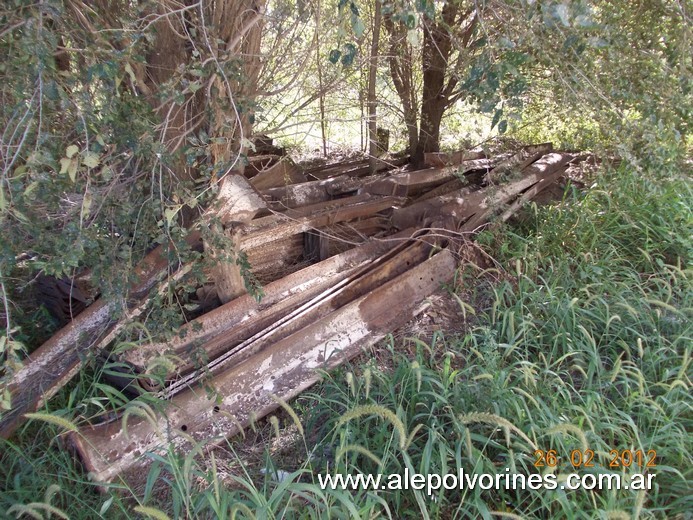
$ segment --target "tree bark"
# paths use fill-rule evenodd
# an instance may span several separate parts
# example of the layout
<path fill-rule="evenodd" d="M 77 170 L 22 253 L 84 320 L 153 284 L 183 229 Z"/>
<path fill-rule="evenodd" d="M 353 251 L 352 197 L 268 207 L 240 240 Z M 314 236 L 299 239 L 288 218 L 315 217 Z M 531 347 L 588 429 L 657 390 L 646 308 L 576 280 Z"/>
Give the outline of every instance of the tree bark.
<path fill-rule="evenodd" d="M 426 19 L 424 25 L 424 38 L 422 58 L 423 70 L 423 87 L 419 135 L 416 149 L 412 157 L 412 163 L 416 166 L 423 166 L 425 152 L 439 152 L 440 125 L 443 113 L 448 104 L 445 86 L 448 62 L 451 52 L 451 39 L 450 28 L 456 17 L 459 7 L 450 3 L 445 5 L 441 14 L 441 20 L 434 20 Z"/>
<path fill-rule="evenodd" d="M 369 166 L 371 174 L 376 172 L 379 152 L 377 130 L 377 110 L 376 87 L 378 59 L 378 52 L 380 35 L 381 15 L 381 4 L 380 0 L 375 0 L 375 7 L 373 27 L 373 31 L 368 80 L 368 123 L 369 145 Z"/>
<path fill-rule="evenodd" d="M 170 15 L 171 6 L 162 1 L 155 9 L 155 13 L 159 17 L 153 25 L 155 37 L 152 47 L 146 56 L 146 73 L 143 79 L 148 102 L 154 109 L 159 119 L 159 139 L 168 156 L 162 160 L 169 175 L 162 177 L 163 193 L 167 200 L 161 202 L 172 204 L 175 192 L 180 188 L 181 183 L 187 183 L 191 188 L 193 182 L 199 175 L 198 169 L 187 166 L 181 152 L 187 136 L 204 122 L 204 92 L 201 88 L 197 93 L 186 93 L 183 102 L 177 99 L 176 91 L 183 91 L 184 67 L 190 62 L 190 53 L 186 38 L 189 28 L 183 15 Z M 188 227 L 194 220 L 196 211 L 185 205 L 179 213 L 182 225 Z"/>
<path fill-rule="evenodd" d="M 403 116 L 407 129 L 409 154 L 414 155 L 418 142 L 418 131 L 417 98 L 413 83 L 412 53 L 407 41 L 407 28 L 400 22 L 394 23 L 390 14 L 384 17 L 384 26 L 390 37 L 390 49 L 388 61 L 392 80 L 402 104 Z"/>

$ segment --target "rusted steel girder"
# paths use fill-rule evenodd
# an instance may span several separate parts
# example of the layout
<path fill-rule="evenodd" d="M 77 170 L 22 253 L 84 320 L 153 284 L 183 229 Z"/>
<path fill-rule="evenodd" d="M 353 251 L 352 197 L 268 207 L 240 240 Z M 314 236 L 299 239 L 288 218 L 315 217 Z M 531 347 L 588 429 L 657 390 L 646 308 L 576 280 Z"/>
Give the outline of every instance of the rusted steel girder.
<path fill-rule="evenodd" d="M 243 250 L 249 250 L 285 237 L 345 221 L 372 216 L 379 212 L 402 204 L 403 200 L 396 197 L 382 197 L 363 194 L 351 197 L 324 202 L 253 220 L 241 232 L 240 244 Z"/>
<path fill-rule="evenodd" d="M 502 177 L 510 174 L 514 171 L 520 171 L 522 170 L 546 154 L 550 153 L 553 149 L 552 143 L 544 143 L 540 144 L 525 146 L 517 153 L 497 164 L 492 170 L 488 172 L 484 178 L 484 182 L 489 183 L 497 183 L 502 180 Z"/>
<path fill-rule="evenodd" d="M 101 483 L 111 482 L 125 472 L 146 464 L 145 452 L 166 450 L 170 443 L 180 449 L 188 449 L 195 443 L 217 444 L 236 434 L 255 418 L 263 417 L 278 407 L 277 397 L 287 401 L 319 380 L 319 369 L 331 369 L 346 361 L 408 321 L 420 311 L 422 301 L 454 276 L 456 265 L 453 255 L 446 249 L 422 263 L 310 325 L 262 350 L 243 362 L 219 374 L 208 383 L 214 390 L 212 397 L 202 387 L 189 388 L 175 396 L 167 405 L 164 413 L 155 413 L 149 418 L 131 416 L 125 429 L 122 420 L 82 428 L 79 432 L 70 434 L 69 440 L 79 453 L 92 478 Z"/>
<path fill-rule="evenodd" d="M 306 181 L 305 175 L 291 160 L 285 157 L 271 166 L 263 170 L 259 171 L 256 175 L 251 178 L 250 183 L 258 190 L 264 190 L 275 187 L 291 184 L 301 183 Z"/>
<path fill-rule="evenodd" d="M 373 195 L 389 195 L 403 197 L 410 197 L 425 190 L 431 189 L 472 171 L 479 170 L 488 170 L 493 167 L 494 161 L 488 159 L 467 160 L 456 166 L 451 166 L 440 168 L 434 168 L 398 174 L 385 178 L 379 178 L 364 185 L 360 192 L 369 193 Z"/>
<path fill-rule="evenodd" d="M 264 190 L 263 194 L 273 209 L 279 211 L 289 208 L 295 208 L 327 201 L 337 196 L 356 192 L 365 182 L 379 178 L 374 176 L 360 178 L 351 176 L 346 173 L 329 179 L 312 181 Z"/>
<path fill-rule="evenodd" d="M 451 221 L 449 225 L 456 228 L 478 214 L 485 216 L 477 219 L 475 228 L 484 222 L 493 212 L 500 205 L 508 203 L 544 178 L 551 176 L 559 170 L 563 171 L 567 165 L 573 158 L 571 154 L 552 153 L 544 156 L 521 172 L 521 178 L 506 185 L 490 187 L 471 192 L 466 188 L 449 194 L 418 202 L 412 205 L 394 210 L 392 217 L 393 226 L 400 228 L 421 227 L 429 224 L 434 221 Z"/>
<path fill-rule="evenodd" d="M 427 237 L 423 236 L 410 243 L 402 243 L 369 264 L 361 267 L 355 272 L 313 298 L 292 309 L 285 306 L 278 309 L 272 307 L 256 319 L 241 324 L 228 333 L 217 336 L 203 346 L 204 350 L 213 360 L 206 365 L 204 371 L 199 371 L 177 381 L 162 393 L 168 398 L 182 389 L 228 368 L 239 364 L 261 350 L 321 319 L 327 315 L 422 262 L 431 253 L 432 245 Z"/>
<path fill-rule="evenodd" d="M 322 180 L 344 174 L 354 177 L 359 177 L 370 173 L 369 159 L 360 159 L 358 160 L 324 166 L 311 169 L 305 172 L 307 178 Z M 376 171 L 383 171 L 402 166 L 409 162 L 409 157 L 406 156 L 401 158 L 384 161 L 379 161 L 377 166 Z"/>
<path fill-rule="evenodd" d="M 471 160 L 482 159 L 486 157 L 486 155 L 484 151 L 480 149 L 476 149 L 472 150 L 463 150 L 451 153 L 445 152 L 430 152 L 424 154 L 424 162 L 427 166 L 438 167 L 454 165 Z"/>
<path fill-rule="evenodd" d="M 120 305 L 125 305 L 126 311 L 136 308 L 155 286 L 167 275 L 181 267 L 176 263 L 172 263 L 163 246 L 159 246 L 145 257 L 135 268 L 136 281 L 129 290 L 127 302 L 108 301 L 102 298 L 97 300 L 42 345 L 25 360 L 23 367 L 12 376 L 6 384 L 11 394 L 12 409 L 3 413 L 0 419 L 0 437 L 7 438 L 25 421 L 24 414 L 35 411 L 78 373 L 82 359 L 89 350 L 99 344 L 118 321 L 114 318 Z M 199 233 L 193 232 L 187 238 L 188 244 L 194 249 L 200 250 L 202 243 Z"/>
<path fill-rule="evenodd" d="M 568 163 L 574 158 L 566 154 L 562 157 L 556 157 L 563 154 L 550 154 L 555 157 L 544 156 L 548 159 L 544 163 L 538 162 L 526 168 L 525 172 L 529 174 L 524 180 L 528 181 L 533 175 L 540 178 L 528 188 L 524 188 L 520 197 L 518 190 L 529 182 L 520 183 L 511 190 L 512 185 L 487 198 L 481 206 L 481 210 L 472 217 L 467 220 L 461 228 L 461 231 L 473 232 L 480 226 L 488 222 L 492 215 L 501 213 L 501 221 L 505 222 L 525 204 L 534 198 L 539 193 L 554 183 L 566 171 Z"/>
<path fill-rule="evenodd" d="M 203 315 L 195 320 L 181 327 L 179 335 L 182 339 L 176 342 L 146 344 L 125 352 L 121 359 L 131 365 L 139 372 L 144 373 L 152 360 L 158 356 L 167 355 L 176 360 L 178 374 L 184 374 L 194 369 L 198 351 L 204 351 L 204 359 L 214 360 L 230 348 L 278 322 L 286 315 L 314 297 L 336 287 L 364 268 L 371 269 L 381 256 L 391 250 L 401 251 L 414 230 L 407 230 L 382 240 L 374 239 L 362 245 L 291 274 L 264 287 L 264 295 L 260 303 L 249 295 L 244 295 Z M 170 379 L 177 374 L 169 374 Z"/>

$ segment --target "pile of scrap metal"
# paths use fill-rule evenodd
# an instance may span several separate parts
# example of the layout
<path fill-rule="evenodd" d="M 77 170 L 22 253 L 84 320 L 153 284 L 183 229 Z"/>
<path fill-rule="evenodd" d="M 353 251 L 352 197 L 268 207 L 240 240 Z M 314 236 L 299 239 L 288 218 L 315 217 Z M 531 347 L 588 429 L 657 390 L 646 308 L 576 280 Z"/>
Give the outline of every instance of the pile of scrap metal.
<path fill-rule="evenodd" d="M 251 266 L 264 282 L 264 296 L 259 302 L 245 292 L 236 263 L 221 261 L 211 274 L 220 305 L 185 325 L 175 341 L 143 344 L 120 355 L 142 387 L 159 394 L 162 409 L 125 413 L 97 423 L 84 424 L 68 438 L 96 482 L 109 483 L 149 460 L 144 454 L 171 446 L 185 448 L 199 442 L 212 443 L 226 439 L 315 383 L 321 370 L 339 366 L 419 314 L 426 299 L 454 278 L 461 239 L 493 220 L 506 220 L 564 173 L 573 156 L 552 151 L 550 143 L 523 148 L 516 153 L 490 158 L 479 151 L 428 155 L 429 168 L 408 171 L 383 162 L 377 173 L 371 173 L 365 160 L 302 171 L 285 157 L 255 158 L 248 177 L 229 175 L 223 180 L 217 205 L 207 210 L 207 222 L 222 222 L 222 229 L 248 257 Z M 14 408 L 0 416 L 0 435 L 7 438 L 25 420 L 25 413 L 36 411 L 78 372 L 87 353 L 107 350 L 126 325 L 143 313 L 151 296 L 190 271 L 190 265 L 170 264 L 165 247 L 158 247 L 140 262 L 124 313 L 115 319 L 116 302 L 97 298 L 27 359 L 7 384 Z M 191 247 L 214 257 L 218 252 L 193 231 L 188 238 Z M 152 366 L 167 367 L 163 377 L 152 376 Z"/>

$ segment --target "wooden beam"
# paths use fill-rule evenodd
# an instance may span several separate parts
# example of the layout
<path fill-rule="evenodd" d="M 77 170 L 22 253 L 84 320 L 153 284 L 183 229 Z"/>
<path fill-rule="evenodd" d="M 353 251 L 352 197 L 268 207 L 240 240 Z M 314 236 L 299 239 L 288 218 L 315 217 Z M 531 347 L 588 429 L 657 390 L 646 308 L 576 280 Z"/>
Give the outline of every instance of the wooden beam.
<path fill-rule="evenodd" d="M 471 160 L 482 159 L 486 157 L 485 152 L 479 148 L 476 148 L 472 150 L 463 150 L 449 153 L 447 152 L 430 152 L 424 154 L 424 165 L 432 167 L 441 167 L 459 164 L 463 162 Z"/>

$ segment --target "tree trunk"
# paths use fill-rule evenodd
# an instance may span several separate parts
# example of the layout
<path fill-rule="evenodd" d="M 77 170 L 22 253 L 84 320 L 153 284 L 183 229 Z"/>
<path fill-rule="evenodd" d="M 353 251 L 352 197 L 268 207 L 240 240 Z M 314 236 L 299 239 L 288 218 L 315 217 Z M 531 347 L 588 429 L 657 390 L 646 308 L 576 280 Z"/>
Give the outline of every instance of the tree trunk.
<path fill-rule="evenodd" d="M 320 31 L 315 30 L 316 61 L 317 73 L 318 73 L 319 95 L 320 125 L 321 133 L 323 157 L 327 157 L 327 124 L 325 116 L 325 94 L 323 82 L 322 61 L 320 53 Z M 316 26 L 320 27 L 321 19 L 321 4 L 318 0 L 316 11 Z"/>
<path fill-rule="evenodd" d="M 234 77 L 227 73 L 223 65 L 219 65 L 213 85 L 209 106 L 212 114 L 209 134 L 214 140 L 211 149 L 215 178 L 221 178 L 220 195 L 226 192 L 234 194 L 234 207 L 255 207 L 253 197 L 236 188 L 238 183 L 247 184 L 242 176 L 244 169 L 242 155 L 246 153 L 254 119 L 254 107 L 261 64 L 260 56 L 265 0 L 218 0 L 207 4 L 207 16 L 216 29 L 216 39 L 211 41 L 211 51 L 215 60 L 238 58 L 241 65 L 240 73 Z M 228 219 L 234 222 L 226 231 L 226 236 L 234 243 L 232 252 L 227 249 L 218 250 L 210 244 L 206 244 L 209 254 L 220 259 L 213 273 L 217 294 L 224 303 L 246 292 L 238 261 L 240 253 L 238 239 L 241 227 L 252 219 L 258 209 L 253 211 L 231 214 Z"/>
<path fill-rule="evenodd" d="M 425 153 L 440 151 L 440 127 L 443 114 L 447 105 L 446 100 L 437 96 L 433 98 L 424 99 L 422 104 L 420 129 L 417 146 L 411 160 L 414 165 L 419 166 L 423 166 L 424 157 Z"/>
<path fill-rule="evenodd" d="M 438 21 L 427 18 L 424 23 L 424 37 L 422 57 L 423 73 L 423 86 L 419 136 L 415 152 L 412 156 L 411 162 L 416 166 L 423 166 L 425 152 L 439 152 L 440 123 L 444 112 L 448 105 L 448 89 L 446 89 L 446 73 L 448 66 L 448 60 L 452 50 L 450 30 L 459 11 L 459 5 L 449 3 L 444 6 L 441 16 L 442 20 Z"/>
<path fill-rule="evenodd" d="M 381 4 L 380 0 L 375 0 L 375 7 L 372 42 L 370 59 L 368 83 L 368 123 L 369 145 L 369 167 L 371 173 L 375 173 L 377 169 L 378 145 L 377 126 L 377 109 L 376 88 L 378 57 L 378 52 L 380 35 L 381 15 Z"/>
<path fill-rule="evenodd" d="M 156 9 L 158 19 L 154 24 L 156 36 L 152 47 L 146 58 L 146 75 L 142 82 L 146 85 L 148 103 L 155 109 L 160 119 L 159 128 L 159 139 L 169 155 L 169 159 L 164 159 L 165 167 L 170 174 L 165 180 L 166 184 L 163 188 L 164 195 L 170 200 L 181 183 L 191 183 L 200 173 L 187 165 L 180 153 L 188 134 L 203 122 L 204 114 L 203 89 L 194 94 L 188 93 L 183 104 L 176 99 L 175 90 L 182 90 L 182 76 L 180 67 L 185 65 L 191 60 L 185 36 L 188 30 L 183 18 L 179 16 L 169 16 L 170 7 L 162 3 Z M 194 219 L 194 212 L 187 206 L 180 210 L 181 225 L 188 226 Z M 166 85 L 171 85 L 172 92 L 161 92 Z M 163 93 L 166 101 L 161 102 Z M 161 201 L 171 204 L 172 200 Z"/>
<path fill-rule="evenodd" d="M 390 37 L 389 67 L 392 80 L 402 104 L 404 122 L 407 128 L 409 154 L 414 155 L 418 141 L 417 101 L 413 83 L 412 53 L 407 41 L 407 27 L 401 22 L 394 23 L 390 14 L 384 17 L 384 26 Z"/>

